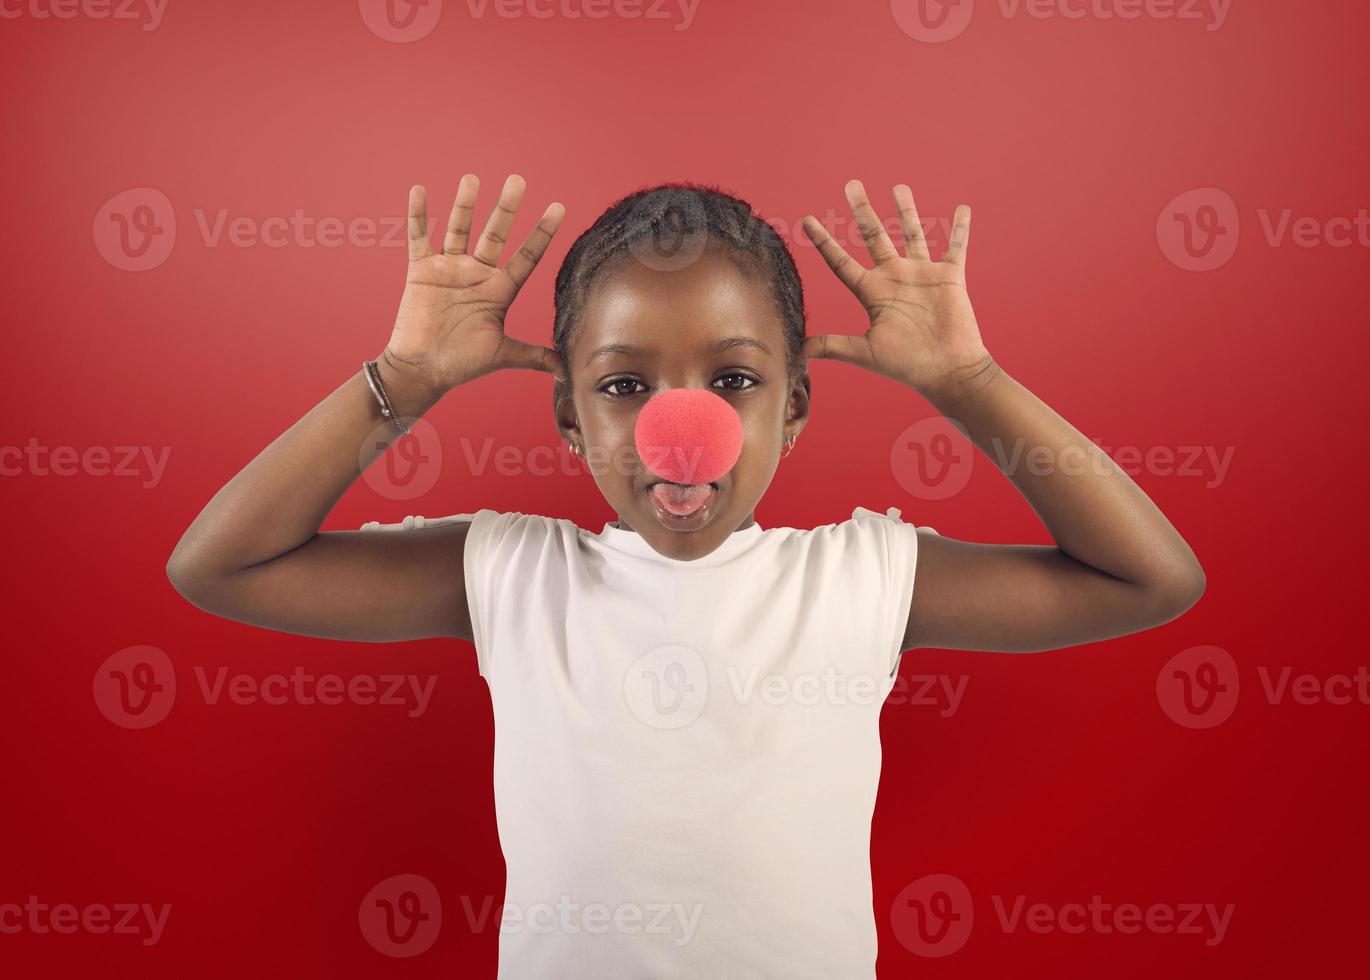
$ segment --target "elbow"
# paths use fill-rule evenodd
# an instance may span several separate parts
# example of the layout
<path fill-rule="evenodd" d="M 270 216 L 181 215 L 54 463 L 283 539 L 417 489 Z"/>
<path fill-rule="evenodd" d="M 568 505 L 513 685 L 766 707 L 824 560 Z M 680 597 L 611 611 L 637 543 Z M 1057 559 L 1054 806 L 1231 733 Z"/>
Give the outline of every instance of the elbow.
<path fill-rule="evenodd" d="M 166 563 L 166 571 L 167 579 L 178 594 L 196 604 L 194 596 L 199 594 L 201 587 L 195 574 L 185 561 L 173 553 Z"/>
<path fill-rule="evenodd" d="M 166 565 L 167 579 L 178 594 L 198 608 L 207 609 L 211 601 L 212 578 L 178 546 L 168 559 Z"/>
<path fill-rule="evenodd" d="M 1157 625 L 1174 620 L 1196 605 L 1206 590 L 1206 577 L 1202 567 L 1194 561 L 1191 566 L 1180 572 L 1174 573 L 1148 589 L 1148 604 Z"/>

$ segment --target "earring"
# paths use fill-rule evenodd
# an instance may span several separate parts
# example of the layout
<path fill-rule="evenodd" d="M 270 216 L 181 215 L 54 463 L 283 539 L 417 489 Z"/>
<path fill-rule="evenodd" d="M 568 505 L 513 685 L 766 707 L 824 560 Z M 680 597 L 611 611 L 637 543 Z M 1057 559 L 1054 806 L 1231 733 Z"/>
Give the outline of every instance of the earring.
<path fill-rule="evenodd" d="M 798 436 L 791 436 L 784 444 L 780 456 L 781 459 L 788 457 L 793 450 L 797 437 Z"/>

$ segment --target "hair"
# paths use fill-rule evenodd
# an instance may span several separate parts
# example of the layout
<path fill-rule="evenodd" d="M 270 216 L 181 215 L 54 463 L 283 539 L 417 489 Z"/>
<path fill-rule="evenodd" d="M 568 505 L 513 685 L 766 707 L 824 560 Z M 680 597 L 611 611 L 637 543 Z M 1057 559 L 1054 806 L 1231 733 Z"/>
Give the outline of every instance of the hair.
<path fill-rule="evenodd" d="M 746 274 L 759 274 L 769 281 L 776 310 L 783 324 L 788 382 L 800 381 L 806 314 L 801 280 L 787 244 L 748 202 L 716 187 L 690 182 L 671 182 L 641 189 L 615 201 L 577 238 L 559 268 L 555 281 L 553 345 L 571 377 L 570 353 L 590 290 L 598 277 L 610 274 L 632 255 L 652 268 L 678 268 L 694 260 L 707 248 L 720 249 Z M 808 388 L 807 373 L 801 379 Z"/>

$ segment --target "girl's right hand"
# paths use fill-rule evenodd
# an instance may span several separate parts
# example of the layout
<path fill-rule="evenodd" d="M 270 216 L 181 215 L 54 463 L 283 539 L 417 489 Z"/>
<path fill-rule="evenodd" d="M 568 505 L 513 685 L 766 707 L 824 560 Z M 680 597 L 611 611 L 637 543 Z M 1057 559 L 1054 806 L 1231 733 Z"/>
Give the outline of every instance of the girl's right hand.
<path fill-rule="evenodd" d="M 474 249 L 467 251 L 471 220 L 480 182 L 474 174 L 462 177 L 450 216 L 442 252 L 435 255 L 429 240 L 425 188 L 418 184 L 410 188 L 408 210 L 408 274 L 393 333 L 381 357 L 390 370 L 439 395 L 468 381 L 503 368 L 520 368 L 545 371 L 564 379 L 564 366 L 554 350 L 509 338 L 504 331 L 504 320 L 510 305 L 544 253 L 566 212 L 556 201 L 548 206 L 537 226 L 503 268 L 496 266 L 525 190 L 523 177 L 510 175 Z"/>

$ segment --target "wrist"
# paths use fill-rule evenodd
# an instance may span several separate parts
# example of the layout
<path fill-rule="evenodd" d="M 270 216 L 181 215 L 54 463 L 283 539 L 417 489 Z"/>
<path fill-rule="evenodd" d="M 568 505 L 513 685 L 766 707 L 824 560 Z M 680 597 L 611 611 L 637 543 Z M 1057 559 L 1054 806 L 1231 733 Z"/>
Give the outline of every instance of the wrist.
<path fill-rule="evenodd" d="M 944 414 L 950 409 L 963 403 L 985 389 L 1004 373 L 1002 368 L 989 353 L 985 353 L 981 356 L 961 367 L 945 372 L 934 381 L 916 386 L 919 393 Z"/>
<path fill-rule="evenodd" d="M 411 365 L 397 359 L 386 348 L 375 358 L 376 370 L 392 409 L 400 418 L 413 419 L 420 417 L 442 398 L 447 389 L 442 386 Z"/>

